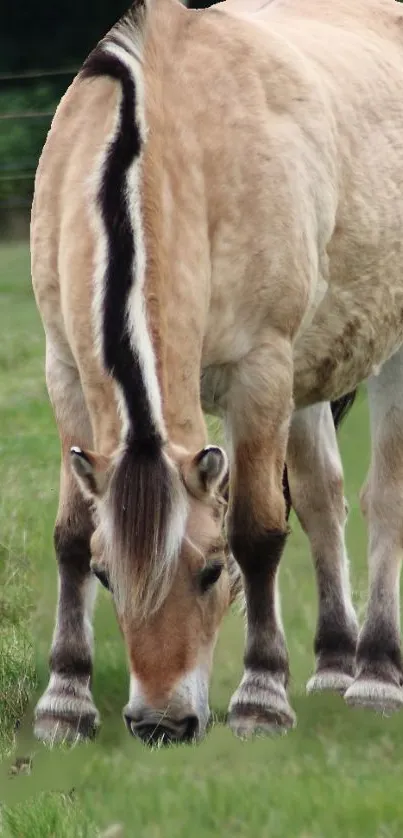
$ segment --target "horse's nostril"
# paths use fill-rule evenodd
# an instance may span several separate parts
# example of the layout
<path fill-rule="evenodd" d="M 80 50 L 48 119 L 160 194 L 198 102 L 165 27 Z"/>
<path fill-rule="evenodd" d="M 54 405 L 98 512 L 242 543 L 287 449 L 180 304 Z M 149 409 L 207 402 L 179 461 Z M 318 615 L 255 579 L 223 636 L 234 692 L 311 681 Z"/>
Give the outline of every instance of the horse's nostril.
<path fill-rule="evenodd" d="M 134 718 L 129 714 L 125 712 L 123 714 L 124 721 L 128 731 L 134 736 L 135 734 L 133 730 L 134 727 L 136 723 Z"/>
<path fill-rule="evenodd" d="M 130 733 L 134 736 L 142 740 L 145 744 L 169 744 L 192 741 L 195 737 L 198 729 L 198 720 L 196 716 L 188 716 L 179 721 L 165 718 L 153 718 L 149 717 L 145 720 L 136 720 L 127 714 L 124 714 L 125 723 Z"/>
<path fill-rule="evenodd" d="M 131 731 L 134 736 L 142 740 L 145 744 L 154 745 L 156 744 L 163 745 L 171 744 L 173 741 L 177 741 L 174 732 L 169 728 L 164 725 L 156 723 L 133 723 L 132 721 Z"/>
<path fill-rule="evenodd" d="M 184 720 L 185 728 L 185 732 L 183 738 L 188 741 L 193 740 L 197 733 L 199 724 L 197 717 L 193 715 L 188 715 Z"/>

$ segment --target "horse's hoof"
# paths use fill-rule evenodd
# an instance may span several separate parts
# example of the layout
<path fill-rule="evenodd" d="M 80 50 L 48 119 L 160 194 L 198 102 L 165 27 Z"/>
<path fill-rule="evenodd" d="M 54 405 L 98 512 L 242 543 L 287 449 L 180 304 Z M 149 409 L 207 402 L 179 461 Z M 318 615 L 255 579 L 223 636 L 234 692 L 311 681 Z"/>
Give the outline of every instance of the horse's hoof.
<path fill-rule="evenodd" d="M 326 669 L 317 672 L 308 682 L 306 686 L 306 692 L 309 694 L 327 692 L 334 692 L 343 695 L 353 683 L 353 677 L 341 671 Z"/>
<path fill-rule="evenodd" d="M 99 725 L 98 721 L 94 715 L 82 717 L 62 717 L 38 715 L 35 720 L 34 729 L 34 734 L 37 739 L 48 745 L 71 744 L 92 740 L 96 735 Z"/>
<path fill-rule="evenodd" d="M 258 735 L 282 735 L 296 726 L 296 715 L 289 704 L 284 685 L 270 674 L 247 672 L 244 677 L 238 689 L 232 698 L 229 709 L 228 723 L 235 735 L 243 739 Z"/>
<path fill-rule="evenodd" d="M 344 696 L 346 703 L 350 706 L 369 709 L 387 716 L 399 710 L 403 707 L 403 689 L 394 684 L 366 676 L 361 676 L 356 679 L 346 692 Z"/>
<path fill-rule="evenodd" d="M 99 714 L 93 702 L 87 679 L 83 681 L 79 679 L 68 679 L 63 676 L 52 675 L 50 684 L 36 706 L 34 720 L 34 733 L 37 739 L 49 745 L 65 743 L 74 744 L 78 742 L 93 739 L 96 734 L 100 723 Z"/>

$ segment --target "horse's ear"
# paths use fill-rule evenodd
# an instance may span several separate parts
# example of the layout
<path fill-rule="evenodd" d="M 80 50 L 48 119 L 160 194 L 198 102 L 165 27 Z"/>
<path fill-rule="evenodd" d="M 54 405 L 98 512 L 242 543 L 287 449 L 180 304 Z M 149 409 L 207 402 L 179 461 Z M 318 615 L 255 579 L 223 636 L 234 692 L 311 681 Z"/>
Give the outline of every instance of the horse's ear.
<path fill-rule="evenodd" d="M 210 496 L 215 494 L 222 493 L 222 487 L 226 485 L 228 472 L 228 461 L 227 456 L 221 447 L 209 445 L 204 448 L 188 463 L 183 466 L 183 475 L 185 483 L 189 491 L 197 497 L 201 497 Z"/>
<path fill-rule="evenodd" d="M 109 476 L 110 462 L 110 458 L 87 450 L 85 451 L 78 447 L 72 447 L 70 450 L 72 469 L 85 496 L 92 498 L 101 497 L 104 493 L 107 487 Z"/>

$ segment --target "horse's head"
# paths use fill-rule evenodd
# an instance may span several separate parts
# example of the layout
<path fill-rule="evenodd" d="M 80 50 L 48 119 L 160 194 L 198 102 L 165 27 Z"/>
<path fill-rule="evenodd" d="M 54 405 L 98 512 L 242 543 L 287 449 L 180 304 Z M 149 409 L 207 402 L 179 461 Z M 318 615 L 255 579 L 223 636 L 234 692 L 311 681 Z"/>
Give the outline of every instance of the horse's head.
<path fill-rule="evenodd" d="M 194 456 L 176 447 L 152 451 L 133 446 L 114 458 L 110 459 L 72 448 L 72 463 L 82 488 L 95 502 L 98 524 L 92 540 L 93 570 L 111 590 L 128 653 L 131 674 L 130 699 L 123 713 L 129 730 L 144 740 L 185 740 L 199 737 L 204 733 L 209 717 L 208 691 L 214 647 L 222 617 L 239 589 L 239 578 L 227 549 L 223 531 L 228 475 L 226 454 L 217 446 L 208 446 Z"/>

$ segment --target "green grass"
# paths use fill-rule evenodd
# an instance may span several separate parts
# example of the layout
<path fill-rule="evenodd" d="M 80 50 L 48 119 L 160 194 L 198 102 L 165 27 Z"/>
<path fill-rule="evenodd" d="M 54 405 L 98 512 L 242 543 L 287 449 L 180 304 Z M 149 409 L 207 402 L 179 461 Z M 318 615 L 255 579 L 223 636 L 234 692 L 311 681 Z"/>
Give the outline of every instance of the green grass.
<path fill-rule="evenodd" d="M 4 761 L 0 771 L 0 835 L 10 838 L 77 838 L 101 835 L 111 824 L 122 824 L 121 835 L 149 838 L 205 838 L 219 835 L 249 838 L 402 838 L 403 808 L 401 804 L 402 715 L 389 720 L 347 708 L 339 698 L 305 697 L 304 685 L 313 668 L 312 644 L 316 617 L 316 593 L 307 543 L 295 522 L 281 570 L 283 608 L 292 669 L 291 699 L 298 716 L 298 728 L 285 738 L 239 743 L 223 725 L 217 723 L 200 746 L 149 751 L 126 735 L 120 713 L 129 693 L 125 654 L 107 593 L 101 592 L 96 615 L 95 699 L 104 720 L 98 742 L 70 750 L 49 750 L 33 741 L 30 731 L 32 708 L 47 680 L 47 657 L 55 609 L 56 571 L 52 547 L 52 531 L 58 492 L 58 440 L 44 385 L 44 340 L 31 292 L 27 246 L 3 246 L 0 251 L 0 753 Z M 362 396 L 340 434 L 350 511 L 348 535 L 355 601 L 362 617 L 366 593 L 366 540 L 358 506 L 358 491 L 366 472 L 369 451 L 366 403 Z M 210 703 L 219 718 L 223 715 L 242 672 L 243 628 L 241 616 L 232 613 L 225 621 L 216 656 Z M 32 774 L 9 775 L 10 766 L 18 757 L 32 757 Z M 22 722 L 16 737 L 15 728 L 18 720 Z"/>

